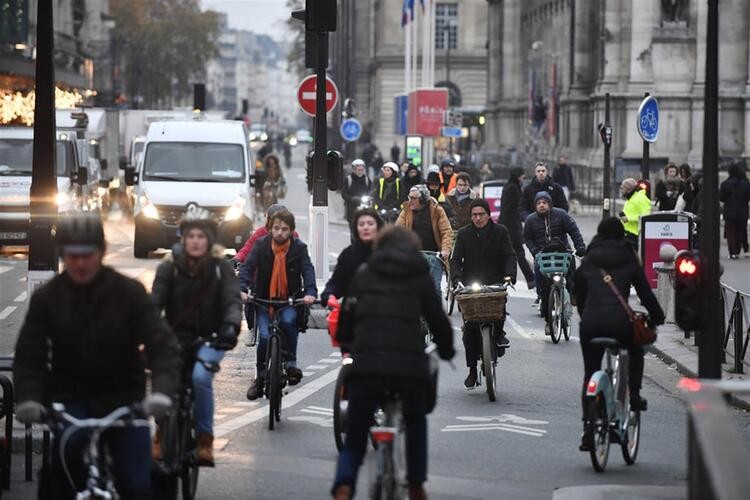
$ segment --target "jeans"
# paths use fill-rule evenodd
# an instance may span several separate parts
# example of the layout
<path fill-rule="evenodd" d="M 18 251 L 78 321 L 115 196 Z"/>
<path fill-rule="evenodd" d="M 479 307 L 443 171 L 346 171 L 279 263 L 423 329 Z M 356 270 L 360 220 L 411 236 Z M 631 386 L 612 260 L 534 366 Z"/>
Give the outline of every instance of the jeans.
<path fill-rule="evenodd" d="M 349 396 L 347 427 L 345 444 L 339 456 L 334 484 L 334 489 L 341 485 L 347 485 L 355 489 L 358 472 L 367 447 L 368 433 L 374 412 L 381 402 L 387 390 L 400 394 L 406 434 L 406 447 L 407 477 L 409 485 L 420 486 L 427 480 L 427 422 L 426 418 L 427 392 L 426 383 L 416 379 L 382 376 L 372 377 L 353 377 L 347 383 L 347 392 Z"/>
<path fill-rule="evenodd" d="M 193 368 L 192 376 L 192 380 L 195 398 L 194 403 L 194 410 L 196 433 L 204 433 L 213 434 L 214 399 L 212 381 L 215 373 L 210 371 L 200 362 L 196 362 Z M 224 358 L 225 351 L 218 350 L 210 346 L 202 345 L 198 351 L 197 357 L 205 362 L 217 364 Z"/>
<path fill-rule="evenodd" d="M 431 255 L 425 255 L 429 265 L 429 271 L 434 283 L 435 283 L 435 287 L 439 297 L 443 296 L 442 295 L 441 285 L 443 274 L 443 264 L 439 260 L 437 256 Z"/>
<path fill-rule="evenodd" d="M 115 486 L 122 498 L 133 499 L 151 499 L 151 455 L 149 427 L 126 427 L 110 429 L 104 432 L 99 443 L 108 447 L 112 460 L 112 470 L 115 481 Z M 88 445 L 91 431 L 81 429 L 68 432 L 64 453 L 65 458 L 64 463 L 70 476 L 69 480 L 61 460 L 59 450 L 63 431 L 55 431 L 51 456 L 50 485 L 52 500 L 75 499 L 76 493 L 86 487 L 87 468 L 83 462 L 83 453 Z M 77 418 L 85 418 L 89 416 L 82 405 L 74 404 L 66 404 L 66 412 Z M 71 478 L 75 486 L 75 492 L 71 484 Z M 71 426 L 65 424 L 65 431 Z"/>
<path fill-rule="evenodd" d="M 296 367 L 296 357 L 298 336 L 297 323 L 297 312 L 295 308 L 291 307 L 285 307 L 280 313 L 279 325 L 282 331 L 282 349 L 286 363 L 286 368 Z M 270 320 L 267 310 L 258 307 L 257 313 L 258 333 L 257 356 L 257 376 L 260 378 L 265 378 L 266 364 L 266 357 L 269 334 Z"/>

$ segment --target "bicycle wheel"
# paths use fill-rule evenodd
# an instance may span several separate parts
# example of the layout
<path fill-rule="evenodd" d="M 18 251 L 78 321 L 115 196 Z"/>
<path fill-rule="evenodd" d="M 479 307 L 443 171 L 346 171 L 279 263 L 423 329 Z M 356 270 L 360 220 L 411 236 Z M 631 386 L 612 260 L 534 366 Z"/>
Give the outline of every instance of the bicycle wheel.
<path fill-rule="evenodd" d="M 269 401 L 269 430 L 274 430 L 275 423 L 279 415 L 279 411 L 281 395 L 281 374 L 279 342 L 279 336 L 273 333 L 269 338 L 267 365 L 267 397 Z"/>
<path fill-rule="evenodd" d="M 486 389 L 489 400 L 492 402 L 496 401 L 496 361 L 495 351 L 496 347 L 492 333 L 492 325 L 485 324 L 481 326 L 482 348 L 482 369 L 486 383 Z"/>
<path fill-rule="evenodd" d="M 621 446 L 623 458 L 628 465 L 633 465 L 635 462 L 639 451 L 640 435 L 640 411 L 629 410 L 628 425 L 625 434 L 625 439 Z"/>
<path fill-rule="evenodd" d="M 351 370 L 352 364 L 343 364 L 338 375 L 334 391 L 333 412 L 333 430 L 336 447 L 338 452 L 341 452 L 345 441 L 346 419 L 346 406 L 348 402 L 345 393 L 345 384 Z"/>
<path fill-rule="evenodd" d="M 180 473 L 181 491 L 183 500 L 194 500 L 196 496 L 199 472 L 199 467 L 196 460 L 197 446 L 196 434 L 191 411 L 187 419 L 182 420 L 182 461 Z"/>
<path fill-rule="evenodd" d="M 550 328 L 551 338 L 554 344 L 559 343 L 562 333 L 563 310 L 562 294 L 560 288 L 554 285 L 550 291 L 548 303 L 548 323 Z"/>
<path fill-rule="evenodd" d="M 590 426 L 592 426 L 593 445 L 590 450 L 590 457 L 592 465 L 597 472 L 603 472 L 608 462 L 610 439 L 609 423 L 607 414 L 606 403 L 602 395 L 598 395 L 595 399 L 589 402 L 588 415 L 588 421 Z"/>
<path fill-rule="evenodd" d="M 397 487 L 392 455 L 393 451 L 392 443 L 383 443 L 378 448 L 376 460 L 375 475 L 373 479 L 370 493 L 373 500 L 396 500 Z"/>
<path fill-rule="evenodd" d="M 156 498 L 162 498 L 166 500 L 176 500 L 178 492 L 178 486 L 181 448 L 179 426 L 179 409 L 174 411 L 164 418 L 158 423 L 161 440 L 162 460 L 154 461 L 152 471 L 152 487 L 154 490 Z"/>

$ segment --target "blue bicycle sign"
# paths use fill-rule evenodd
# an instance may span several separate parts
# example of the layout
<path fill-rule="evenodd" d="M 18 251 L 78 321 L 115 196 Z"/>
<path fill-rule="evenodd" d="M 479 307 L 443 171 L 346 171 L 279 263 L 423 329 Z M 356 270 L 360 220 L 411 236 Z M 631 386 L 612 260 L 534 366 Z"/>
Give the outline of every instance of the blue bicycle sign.
<path fill-rule="evenodd" d="M 362 126 L 359 121 L 353 118 L 350 118 L 343 121 L 340 127 L 340 132 L 342 137 L 345 141 L 350 142 L 357 141 L 361 135 L 362 131 Z"/>
<path fill-rule="evenodd" d="M 637 129 L 639 134 L 643 140 L 652 143 L 657 140 L 659 129 L 659 108 L 657 100 L 651 96 L 647 96 L 642 102 L 639 107 L 637 115 Z"/>

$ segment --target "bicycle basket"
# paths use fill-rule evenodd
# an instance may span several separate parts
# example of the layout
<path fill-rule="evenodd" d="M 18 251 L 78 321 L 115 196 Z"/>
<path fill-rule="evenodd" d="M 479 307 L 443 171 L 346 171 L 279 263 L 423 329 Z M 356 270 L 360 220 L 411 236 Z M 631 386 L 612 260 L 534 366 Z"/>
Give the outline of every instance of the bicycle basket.
<path fill-rule="evenodd" d="M 507 292 L 503 291 L 499 292 L 471 293 L 458 293 L 455 297 L 463 317 L 464 322 L 475 321 L 502 321 L 505 315 L 505 307 L 507 299 Z"/>
<path fill-rule="evenodd" d="M 535 259 L 542 275 L 549 277 L 554 274 L 567 274 L 572 258 L 572 254 L 565 252 L 541 252 L 537 254 Z"/>

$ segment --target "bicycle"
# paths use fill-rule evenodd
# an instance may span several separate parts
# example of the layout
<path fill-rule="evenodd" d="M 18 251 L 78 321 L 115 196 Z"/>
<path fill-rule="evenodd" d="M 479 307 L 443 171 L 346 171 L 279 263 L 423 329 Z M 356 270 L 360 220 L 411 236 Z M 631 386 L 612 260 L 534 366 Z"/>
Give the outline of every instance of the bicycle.
<path fill-rule="evenodd" d="M 505 306 L 507 299 L 507 285 L 482 285 L 476 282 L 467 288 L 459 282 L 457 286 L 456 297 L 463 319 L 465 326 L 478 326 L 482 341 L 482 349 L 480 353 L 481 367 L 478 384 L 481 385 L 482 376 L 485 381 L 486 391 L 490 402 L 496 401 L 497 373 L 496 375 L 497 360 L 505 354 L 506 347 L 498 348 L 496 341 L 496 326 L 505 318 Z"/>
<path fill-rule="evenodd" d="M 541 252 L 536 255 L 535 259 L 542 275 L 551 280 L 550 292 L 548 302 L 548 316 L 547 320 L 550 327 L 550 335 L 553 343 L 557 344 L 563 336 L 567 342 L 570 337 L 570 321 L 572 317 L 572 307 L 569 293 L 566 287 L 566 277 L 572 261 L 573 255 L 567 252 Z"/>
<path fill-rule="evenodd" d="M 338 452 L 342 451 L 345 441 L 348 410 L 348 400 L 346 392 L 346 382 L 351 372 L 353 360 L 347 353 L 342 355 L 342 365 L 339 371 L 335 385 L 334 391 L 333 412 L 333 430 L 336 447 Z"/>
<path fill-rule="evenodd" d="M 442 257 L 442 255 L 438 252 L 422 250 L 421 252 L 427 261 L 431 269 L 433 261 L 438 261 L 441 268 L 443 277 L 445 277 L 446 283 L 450 283 L 450 278 L 448 264 Z M 448 286 L 444 297 L 449 306 L 449 310 L 448 315 L 452 314 L 454 303 L 455 302 L 454 291 L 450 286 Z M 437 291 L 439 296 L 443 297 L 442 290 L 442 286 L 440 286 Z"/>
<path fill-rule="evenodd" d="M 76 494 L 76 500 L 110 500 L 120 498 L 114 483 L 114 478 L 111 468 L 112 460 L 108 449 L 100 444 L 100 440 L 105 431 L 112 428 L 137 427 L 149 427 L 149 422 L 145 417 L 143 410 L 139 404 L 117 408 L 103 418 L 76 418 L 65 411 L 65 406 L 60 403 L 52 403 L 48 409 L 46 417 L 48 427 L 58 430 L 61 434 L 59 441 L 61 458 L 65 456 L 65 447 L 72 434 L 81 429 L 88 429 L 92 430 L 88 445 L 85 449 L 83 459 L 87 472 L 86 484 L 85 489 Z M 65 474 L 71 486 L 75 489 L 75 485 L 65 462 L 61 463 Z M 42 477 L 40 484 L 49 486 L 49 481 Z M 52 493 L 40 491 L 40 498 L 46 493 Z"/>
<path fill-rule="evenodd" d="M 281 416 L 281 408 L 282 390 L 287 385 L 287 381 L 283 366 L 283 358 L 285 353 L 282 344 L 284 333 L 280 326 L 280 312 L 287 308 L 300 306 L 305 304 L 303 299 L 267 300 L 254 297 L 249 297 L 248 302 L 267 311 L 270 319 L 266 355 L 266 375 L 264 393 L 269 402 L 269 430 L 274 430 L 275 422 L 280 422 Z"/>
<path fill-rule="evenodd" d="M 625 463 L 633 466 L 637 457 L 640 440 L 640 411 L 631 408 L 628 386 L 628 369 L 629 353 L 614 339 L 605 337 L 593 338 L 590 343 L 605 346 L 605 367 L 593 374 L 587 384 L 585 397 L 587 425 L 587 434 L 592 437 L 589 453 L 592 465 L 597 472 L 603 472 L 608 462 L 610 442 L 619 443 Z"/>
<path fill-rule="evenodd" d="M 209 371 L 215 373 L 219 372 L 219 365 L 205 361 L 197 357 L 197 350 L 203 345 L 211 345 L 204 339 L 200 339 L 188 347 L 183 368 L 180 391 L 175 399 L 176 403 L 175 408 L 159 423 L 163 455 L 161 459 L 154 462 L 154 487 L 160 499 L 173 499 L 177 498 L 178 482 L 180 483 L 183 500 L 193 500 L 196 496 L 199 473 L 199 467 L 196 460 L 197 446 L 194 416 L 194 393 L 192 383 L 192 371 L 196 362 L 200 362 Z"/>

